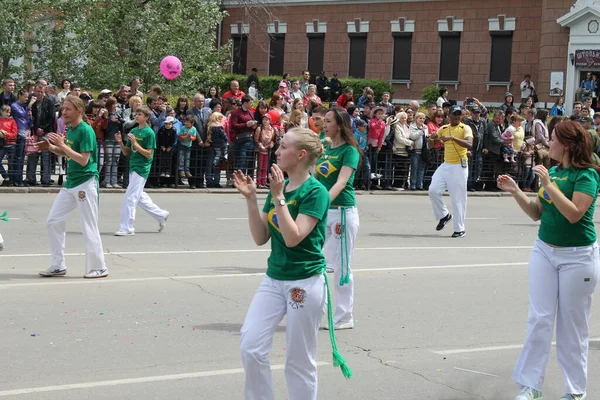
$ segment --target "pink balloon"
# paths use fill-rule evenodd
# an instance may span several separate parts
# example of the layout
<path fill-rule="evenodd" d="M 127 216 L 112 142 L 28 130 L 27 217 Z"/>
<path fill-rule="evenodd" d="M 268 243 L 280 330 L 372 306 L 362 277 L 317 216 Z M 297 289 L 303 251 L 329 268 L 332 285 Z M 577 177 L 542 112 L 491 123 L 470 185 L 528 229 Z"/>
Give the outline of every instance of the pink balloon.
<path fill-rule="evenodd" d="M 165 78 L 169 80 L 172 80 L 176 78 L 181 74 L 182 70 L 182 66 L 181 62 L 177 57 L 173 56 L 167 56 L 161 61 L 160 66 L 160 71 Z"/>

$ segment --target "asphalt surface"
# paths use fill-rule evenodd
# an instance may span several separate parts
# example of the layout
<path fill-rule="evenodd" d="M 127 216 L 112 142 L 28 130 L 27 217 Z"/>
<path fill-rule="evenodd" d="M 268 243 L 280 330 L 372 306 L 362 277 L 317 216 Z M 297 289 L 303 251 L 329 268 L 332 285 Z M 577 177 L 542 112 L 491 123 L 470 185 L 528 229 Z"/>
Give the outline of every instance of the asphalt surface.
<path fill-rule="evenodd" d="M 255 248 L 248 232 L 244 199 L 235 194 L 151 194 L 155 202 L 172 213 L 165 231 L 157 233 L 158 224 L 138 208 L 135 237 L 115 237 L 123 194 L 102 194 L 100 202 L 100 227 L 110 275 L 107 279 L 84 280 L 83 249 L 77 210 L 68 221 L 66 278 L 39 278 L 37 272 L 49 266 L 49 247 L 44 223 L 55 194 L 1 193 L 0 211 L 7 210 L 12 220 L 0 224 L 6 248 L 0 255 L 0 354 L 4 355 L 0 370 L 0 398 L 23 400 L 72 399 L 242 399 L 244 377 L 239 354 L 239 331 L 248 306 L 265 270 L 269 247 Z M 333 368 L 328 333 L 319 333 L 319 399 L 444 399 L 513 399 L 517 389 L 510 377 L 525 335 L 528 304 L 527 287 L 527 263 L 538 226 L 523 215 L 510 197 L 469 198 L 466 238 L 451 239 L 451 223 L 443 232 L 436 232 L 430 204 L 425 196 L 359 196 L 360 228 L 353 266 L 356 284 L 355 329 L 337 332 L 339 347 L 355 375 L 346 381 L 339 370 Z M 276 399 L 285 399 L 285 319 L 275 336 L 271 358 Z M 563 394 L 563 379 L 553 350 L 546 377 L 544 398 L 557 399 Z M 589 399 L 595 399 L 600 387 L 600 340 L 592 341 L 589 360 Z M 600 339 L 600 319 L 593 311 L 590 336 Z"/>

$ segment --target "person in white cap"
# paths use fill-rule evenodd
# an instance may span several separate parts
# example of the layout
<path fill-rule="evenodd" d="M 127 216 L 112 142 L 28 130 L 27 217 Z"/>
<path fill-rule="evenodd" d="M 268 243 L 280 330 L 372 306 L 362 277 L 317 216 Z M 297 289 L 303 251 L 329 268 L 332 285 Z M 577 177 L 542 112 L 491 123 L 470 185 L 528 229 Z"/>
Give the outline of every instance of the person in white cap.
<path fill-rule="evenodd" d="M 467 184 L 468 174 L 467 151 L 472 147 L 473 135 L 471 128 L 461 122 L 462 110 L 460 106 L 455 105 L 450 108 L 450 124 L 440 128 L 436 134 L 430 136 L 429 140 L 441 139 L 444 143 L 444 161 L 435 171 L 429 189 L 429 196 L 432 203 L 435 218 L 439 220 L 436 230 L 441 231 L 449 221 L 453 219 L 453 215 L 449 213 L 442 196 L 446 190 L 449 192 L 453 206 L 454 218 L 454 229 L 453 238 L 465 237 L 465 223 L 467 200 Z"/>

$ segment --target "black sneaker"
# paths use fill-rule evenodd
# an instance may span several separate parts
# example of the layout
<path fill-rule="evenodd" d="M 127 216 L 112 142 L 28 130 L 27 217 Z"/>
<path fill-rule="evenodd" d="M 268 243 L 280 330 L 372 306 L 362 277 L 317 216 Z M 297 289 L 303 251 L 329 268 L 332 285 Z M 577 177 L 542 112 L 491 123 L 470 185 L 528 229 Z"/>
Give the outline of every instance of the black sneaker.
<path fill-rule="evenodd" d="M 452 221 L 452 216 L 449 212 L 446 216 L 441 219 L 436 227 L 436 231 L 441 231 L 446 225 L 451 219 Z"/>
<path fill-rule="evenodd" d="M 465 230 L 460 232 L 454 232 L 452 235 L 453 238 L 460 238 L 465 236 L 466 234 Z"/>

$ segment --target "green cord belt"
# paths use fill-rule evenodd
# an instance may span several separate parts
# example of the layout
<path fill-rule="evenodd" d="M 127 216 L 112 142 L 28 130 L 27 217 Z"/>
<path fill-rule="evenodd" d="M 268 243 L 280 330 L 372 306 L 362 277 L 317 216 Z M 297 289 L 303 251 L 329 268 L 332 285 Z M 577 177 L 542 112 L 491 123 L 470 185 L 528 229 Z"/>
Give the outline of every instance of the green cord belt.
<path fill-rule="evenodd" d="M 347 365 L 346 361 L 339 352 L 336 341 L 334 325 L 333 318 L 332 305 L 329 281 L 327 274 L 324 270 L 323 274 L 325 278 L 326 289 L 327 293 L 327 312 L 329 332 L 330 338 L 333 354 L 333 363 L 334 367 L 340 367 L 344 377 L 348 379 L 352 377 L 353 374 L 351 369 Z"/>
<path fill-rule="evenodd" d="M 349 259 L 350 258 L 348 246 L 347 224 L 346 215 L 346 210 L 353 207 L 340 207 L 341 215 L 340 229 L 341 253 L 341 267 L 340 286 L 344 286 L 350 282 L 350 278 Z"/>
<path fill-rule="evenodd" d="M 329 280 L 326 272 L 324 270 L 323 274 L 325 279 L 327 294 L 327 312 L 329 332 L 333 353 L 333 363 L 334 367 L 340 367 L 345 378 L 350 379 L 353 374 L 351 370 L 347 365 L 346 361 L 341 355 L 338 350 L 335 335 L 335 326 L 333 320 L 333 314 Z M 341 215 L 340 229 L 341 251 L 341 259 L 342 271 L 340 281 L 340 287 L 350 282 L 349 258 L 348 239 L 346 231 L 346 210 L 353 207 L 340 207 Z"/>

